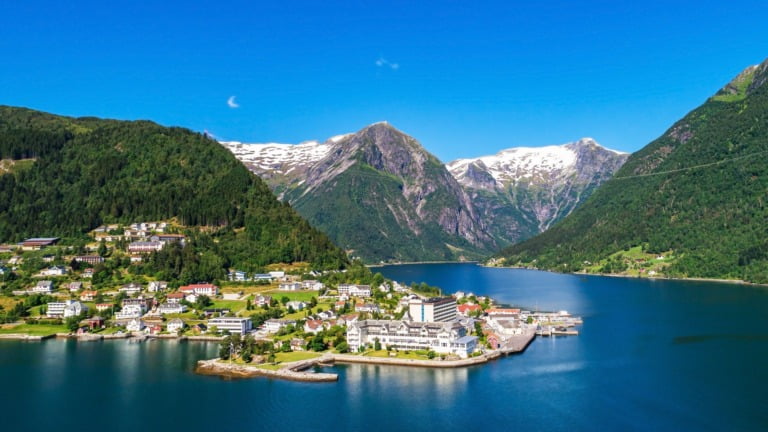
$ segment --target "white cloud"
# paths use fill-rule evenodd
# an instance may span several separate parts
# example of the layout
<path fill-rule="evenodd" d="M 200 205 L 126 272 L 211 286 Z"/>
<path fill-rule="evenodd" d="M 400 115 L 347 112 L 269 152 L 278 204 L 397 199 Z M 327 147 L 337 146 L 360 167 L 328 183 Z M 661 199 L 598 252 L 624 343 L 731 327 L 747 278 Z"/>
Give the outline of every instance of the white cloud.
<path fill-rule="evenodd" d="M 375 62 L 376 66 L 379 67 L 388 67 L 393 70 L 395 70 L 399 69 L 399 65 L 400 64 L 391 62 L 386 59 L 382 57 L 379 57 Z"/>
<path fill-rule="evenodd" d="M 227 105 L 231 108 L 234 109 L 239 108 L 240 105 L 235 101 L 236 96 L 230 96 L 227 101 Z"/>

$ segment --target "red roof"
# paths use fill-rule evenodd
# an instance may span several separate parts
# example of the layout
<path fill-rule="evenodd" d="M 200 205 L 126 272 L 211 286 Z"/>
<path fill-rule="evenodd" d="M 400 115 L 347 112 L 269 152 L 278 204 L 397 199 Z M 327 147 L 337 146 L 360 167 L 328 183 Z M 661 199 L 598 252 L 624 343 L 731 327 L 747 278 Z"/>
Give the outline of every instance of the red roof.
<path fill-rule="evenodd" d="M 465 304 L 467 303 L 459 305 L 457 307 L 458 312 L 463 313 L 479 310 L 481 309 L 481 306 L 476 304 Z"/>

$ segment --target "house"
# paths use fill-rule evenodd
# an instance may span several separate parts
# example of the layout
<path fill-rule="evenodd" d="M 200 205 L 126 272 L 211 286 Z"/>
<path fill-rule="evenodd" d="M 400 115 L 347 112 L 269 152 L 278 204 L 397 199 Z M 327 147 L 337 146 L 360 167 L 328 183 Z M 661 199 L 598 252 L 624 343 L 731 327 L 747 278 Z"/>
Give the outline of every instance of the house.
<path fill-rule="evenodd" d="M 217 296 L 219 288 L 215 285 L 208 283 L 197 283 L 199 284 L 194 284 L 183 286 L 179 288 L 179 292 L 186 294 L 190 294 L 205 295 L 210 297 Z"/>
<path fill-rule="evenodd" d="M 248 332 L 252 329 L 252 322 L 250 318 L 236 317 L 219 317 L 208 320 L 208 327 L 216 326 L 219 331 L 228 331 L 231 333 L 244 334 Z"/>
<path fill-rule="evenodd" d="M 168 286 L 168 282 L 164 281 L 151 281 L 148 286 L 148 291 L 151 292 L 157 292 L 164 291 L 166 290 Z"/>
<path fill-rule="evenodd" d="M 175 293 L 170 293 L 166 295 L 166 299 L 168 303 L 179 303 L 183 298 L 184 300 L 184 294 L 179 292 L 173 292 Z"/>
<path fill-rule="evenodd" d="M 359 315 L 360 314 L 355 313 L 353 314 L 349 314 L 340 316 L 337 322 L 340 325 L 349 325 L 353 323 L 358 321 Z"/>
<path fill-rule="evenodd" d="M 339 310 L 344 308 L 346 304 L 346 302 L 342 300 L 341 300 L 334 303 L 334 309 Z"/>
<path fill-rule="evenodd" d="M 316 334 L 325 329 L 326 327 L 324 322 L 320 320 L 306 320 L 303 328 L 305 333 L 311 333 Z"/>
<path fill-rule="evenodd" d="M 106 260 L 102 257 L 97 255 L 87 255 L 85 256 L 75 256 L 74 259 L 77 262 L 86 263 L 92 265 L 96 265 L 104 262 Z"/>
<path fill-rule="evenodd" d="M 135 318 L 136 319 L 131 319 L 126 326 L 126 329 L 129 331 L 136 332 L 144 330 L 145 326 L 145 324 L 141 319 Z"/>
<path fill-rule="evenodd" d="M 291 308 L 295 311 L 300 311 L 306 308 L 307 307 L 307 303 L 300 301 L 290 301 L 285 304 L 286 308 Z"/>
<path fill-rule="evenodd" d="M 41 274 L 45 276 L 62 276 L 67 274 L 67 270 L 65 267 L 61 266 L 53 266 L 42 271 Z"/>
<path fill-rule="evenodd" d="M 124 292 L 129 295 L 132 295 L 140 293 L 143 289 L 143 285 L 136 283 L 130 283 L 122 286 L 119 290 L 120 292 Z"/>
<path fill-rule="evenodd" d="M 188 302 L 191 303 L 196 303 L 200 295 L 192 293 L 190 294 L 185 295 L 184 299 Z"/>
<path fill-rule="evenodd" d="M 183 244 L 185 240 L 185 236 L 181 234 L 158 234 L 157 236 L 153 236 L 153 238 L 156 237 L 158 241 L 165 243 L 171 243 L 178 242 Z"/>
<path fill-rule="evenodd" d="M 99 328 L 103 328 L 105 325 L 105 321 L 102 317 L 98 316 L 93 316 L 93 317 L 83 320 L 84 324 L 88 326 L 90 330 L 98 329 Z"/>
<path fill-rule="evenodd" d="M 56 237 L 51 238 L 31 238 L 24 240 L 21 244 L 23 250 L 39 250 L 52 245 L 56 244 L 60 239 Z"/>
<path fill-rule="evenodd" d="M 318 291 L 323 289 L 325 287 L 323 283 L 316 280 L 306 280 L 301 282 L 302 288 L 308 290 L 314 290 Z"/>
<path fill-rule="evenodd" d="M 339 284 L 338 289 L 339 296 L 358 297 L 371 297 L 371 289 L 369 285 L 342 284 Z"/>
<path fill-rule="evenodd" d="M 273 279 L 277 279 L 284 278 L 285 276 L 285 272 L 283 271 L 272 271 L 268 273 Z"/>
<path fill-rule="evenodd" d="M 191 325 L 191 330 L 196 333 L 204 334 L 207 333 L 208 329 L 207 325 L 203 323 L 199 323 L 192 326 Z"/>
<path fill-rule="evenodd" d="M 179 331 L 179 330 L 183 330 L 186 326 L 186 325 L 183 320 L 179 319 L 180 318 L 177 318 L 170 320 L 167 325 L 167 331 L 170 333 L 175 333 Z"/>
<path fill-rule="evenodd" d="M 81 293 L 80 298 L 81 301 L 93 301 L 98 294 L 98 291 L 92 290 L 86 290 Z"/>
<path fill-rule="evenodd" d="M 482 307 L 480 305 L 465 303 L 457 306 L 457 310 L 458 314 L 466 317 L 473 313 L 478 313 L 482 311 Z"/>
<path fill-rule="evenodd" d="M 81 276 L 85 278 L 92 278 L 94 273 L 94 269 L 92 268 L 87 268 L 82 271 Z"/>
<path fill-rule="evenodd" d="M 290 346 L 292 351 L 304 351 L 304 346 L 305 348 L 306 343 L 303 339 L 299 338 L 292 338 L 290 342 Z"/>
<path fill-rule="evenodd" d="M 254 280 L 259 281 L 269 281 L 271 282 L 273 278 L 272 275 L 268 274 L 255 274 L 254 276 Z"/>
<path fill-rule="evenodd" d="M 63 313 L 63 317 L 66 318 L 78 316 L 88 311 L 88 307 L 78 301 L 71 301 L 70 299 L 64 309 Z"/>
<path fill-rule="evenodd" d="M 64 316 L 64 310 L 68 304 L 65 302 L 48 302 L 47 305 L 46 316 L 52 318 L 60 318 Z"/>
<path fill-rule="evenodd" d="M 44 280 L 39 282 L 30 290 L 34 294 L 51 294 L 53 291 L 53 282 L 49 280 Z"/>
<path fill-rule="evenodd" d="M 246 281 L 248 280 L 246 271 L 235 270 L 234 271 L 230 271 L 228 274 L 228 280 L 230 281 L 234 281 L 239 282 Z"/>
<path fill-rule="evenodd" d="M 322 320 L 329 320 L 335 318 L 335 315 L 333 311 L 329 310 L 328 311 L 324 311 L 317 314 L 318 318 Z"/>
<path fill-rule="evenodd" d="M 5 275 L 5 274 L 10 272 L 10 269 L 6 268 L 8 267 L 0 266 L 0 275 Z"/>
<path fill-rule="evenodd" d="M 81 290 L 83 285 L 83 283 L 78 281 L 74 282 L 71 282 L 68 284 L 66 286 L 70 292 L 77 292 Z"/>
<path fill-rule="evenodd" d="M 378 305 L 371 303 L 368 303 L 364 304 L 356 304 L 355 307 L 355 311 L 358 312 L 379 313 L 381 313 L 381 310 Z"/>
<path fill-rule="evenodd" d="M 183 313 L 187 311 L 187 306 L 180 303 L 164 303 L 158 307 L 158 312 L 161 314 L 178 314 Z"/>
<path fill-rule="evenodd" d="M 231 312 L 231 310 L 226 308 L 209 308 L 203 310 L 203 315 L 204 313 L 205 317 L 209 318 L 215 315 L 221 316 L 225 316 Z"/>
<path fill-rule="evenodd" d="M 268 333 L 277 333 L 280 329 L 289 325 L 296 325 L 296 320 L 280 319 L 273 319 L 266 320 L 264 327 Z"/>
<path fill-rule="evenodd" d="M 109 309 L 113 308 L 114 304 L 110 303 L 98 303 L 95 305 L 97 311 L 102 312 Z"/>
<path fill-rule="evenodd" d="M 161 250 L 164 247 L 165 243 L 160 241 L 136 241 L 129 244 L 128 248 L 128 252 L 132 254 L 140 254 L 149 253 Z"/>
<path fill-rule="evenodd" d="M 258 306 L 270 305 L 272 301 L 272 296 L 259 295 L 255 297 L 254 303 Z"/>
<path fill-rule="evenodd" d="M 288 283 L 280 283 L 279 286 L 279 290 L 284 291 L 297 291 L 301 289 L 302 287 L 301 283 L 297 282 L 292 282 Z"/>

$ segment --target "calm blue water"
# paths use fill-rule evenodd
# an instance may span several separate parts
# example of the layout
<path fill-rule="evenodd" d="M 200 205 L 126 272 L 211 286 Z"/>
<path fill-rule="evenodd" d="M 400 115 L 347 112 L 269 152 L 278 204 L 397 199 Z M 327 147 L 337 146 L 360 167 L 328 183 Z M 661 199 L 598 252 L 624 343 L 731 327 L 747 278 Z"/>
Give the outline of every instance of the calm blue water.
<path fill-rule="evenodd" d="M 139 344 L 116 341 L 85 343 L 57 340 L 35 343 L 0 341 L 0 413 L 3 423 L 0 430 L 45 430 L 74 431 L 94 427 L 124 430 L 202 431 L 207 430 L 402 430 L 406 428 L 467 431 L 489 429 L 538 431 L 609 430 L 768 430 L 768 373 L 764 365 L 768 352 L 768 291 L 763 288 L 696 282 L 678 282 L 572 276 L 522 270 L 488 269 L 466 264 L 391 266 L 380 269 L 387 277 L 406 282 L 421 281 L 442 286 L 446 292 L 463 290 L 492 296 L 506 303 L 553 310 L 566 309 L 586 318 L 579 337 L 538 338 L 525 353 L 469 369 L 437 370 L 368 366 L 339 366 L 340 382 L 329 384 L 308 384 L 259 379 L 233 381 L 193 375 L 192 368 L 196 359 L 215 356 L 216 344 L 157 341 Z"/>

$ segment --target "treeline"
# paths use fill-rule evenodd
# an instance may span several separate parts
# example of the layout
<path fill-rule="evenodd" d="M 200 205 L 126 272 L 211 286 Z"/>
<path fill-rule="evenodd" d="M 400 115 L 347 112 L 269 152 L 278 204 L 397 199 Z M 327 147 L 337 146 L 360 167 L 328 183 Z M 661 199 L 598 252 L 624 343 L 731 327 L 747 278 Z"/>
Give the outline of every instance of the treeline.
<path fill-rule="evenodd" d="M 263 182 L 251 173 L 224 148 L 206 136 L 180 128 L 168 128 L 146 121 L 133 122 L 84 118 L 76 119 L 51 115 L 20 108 L 0 107 L 0 154 L 10 158 L 35 157 L 36 161 L 31 168 L 12 175 L 0 175 L 0 241 L 15 241 L 34 236 L 79 236 L 101 224 L 176 219 L 179 223 L 189 226 L 205 226 L 211 234 L 207 250 L 211 250 L 223 260 L 247 268 L 255 268 L 277 262 L 308 261 L 318 268 L 340 268 L 346 264 L 346 256 L 325 235 L 314 229 L 287 205 L 278 202 Z"/>
<path fill-rule="evenodd" d="M 730 278 L 764 283 L 768 281 L 768 185 L 768 85 L 754 88 L 744 100 L 725 102 L 712 99 L 680 120 L 661 137 L 633 155 L 612 180 L 597 190 L 584 205 L 563 221 L 543 234 L 521 244 L 510 247 L 500 254 L 508 264 L 526 264 L 563 271 L 579 271 L 590 262 L 597 262 L 618 251 L 640 246 L 648 253 L 660 253 L 671 250 L 678 257 L 667 271 L 669 275 L 683 277 Z"/>

